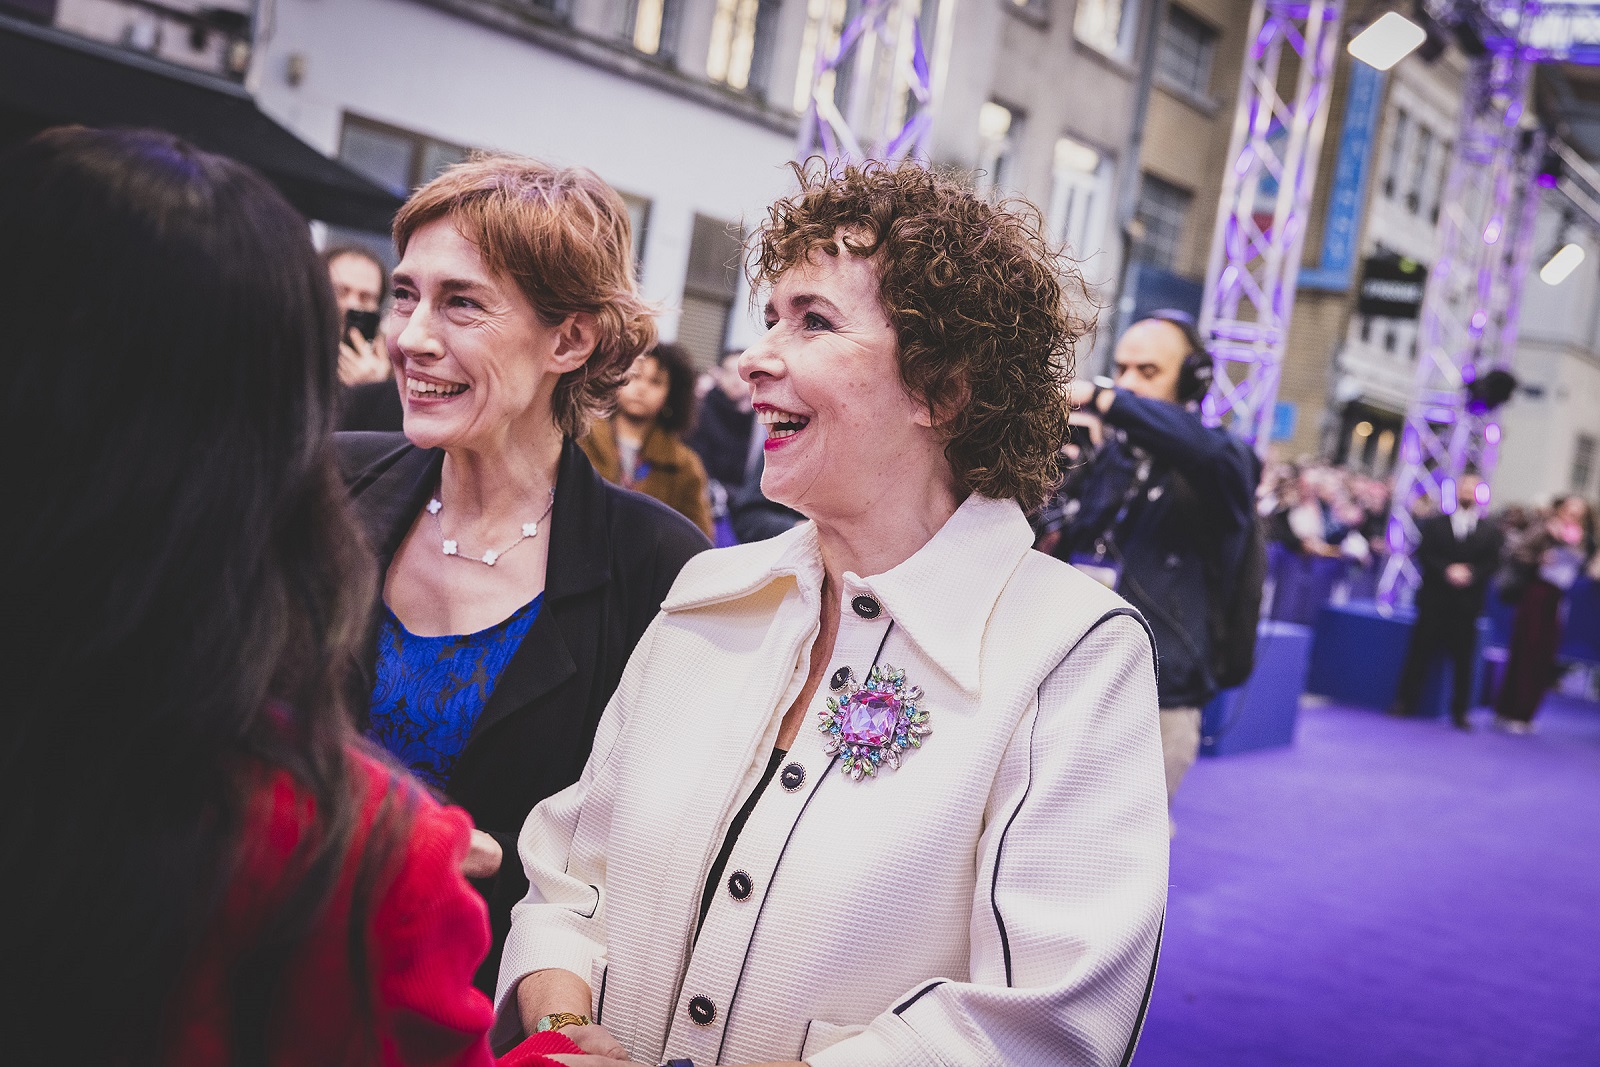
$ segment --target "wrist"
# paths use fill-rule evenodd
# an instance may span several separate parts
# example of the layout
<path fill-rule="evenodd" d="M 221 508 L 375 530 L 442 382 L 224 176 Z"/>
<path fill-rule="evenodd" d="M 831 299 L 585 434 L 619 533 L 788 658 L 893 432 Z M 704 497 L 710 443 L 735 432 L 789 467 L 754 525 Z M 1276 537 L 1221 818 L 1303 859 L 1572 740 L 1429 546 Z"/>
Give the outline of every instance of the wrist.
<path fill-rule="evenodd" d="M 568 1012 L 557 1012 L 542 1016 L 536 1020 L 529 1033 L 538 1033 L 556 1031 L 568 1026 L 586 1026 L 593 1025 L 593 1021 L 585 1015 Z"/>

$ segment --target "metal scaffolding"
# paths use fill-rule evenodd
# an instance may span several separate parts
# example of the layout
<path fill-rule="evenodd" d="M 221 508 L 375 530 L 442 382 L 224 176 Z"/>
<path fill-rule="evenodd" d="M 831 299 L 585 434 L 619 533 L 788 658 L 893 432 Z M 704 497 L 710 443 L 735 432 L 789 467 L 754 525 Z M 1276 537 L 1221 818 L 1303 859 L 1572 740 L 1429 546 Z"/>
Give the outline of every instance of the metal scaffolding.
<path fill-rule="evenodd" d="M 1440 252 L 1430 272 L 1419 321 L 1418 364 L 1414 394 L 1405 424 L 1387 534 L 1390 553 L 1379 586 L 1379 601 L 1389 606 L 1407 601 L 1420 579 L 1410 555 L 1418 542 L 1415 514 L 1418 510 L 1452 512 L 1456 507 L 1456 480 L 1469 468 L 1487 474 L 1494 466 L 1501 431 L 1492 414 L 1472 410 L 1467 390 L 1473 381 L 1492 370 L 1508 368 L 1514 354 L 1522 286 L 1527 274 L 1539 191 L 1533 179 L 1544 141 L 1539 131 L 1524 128 L 1523 119 L 1532 62 L 1515 46 L 1483 56 L 1473 66 L 1464 100 L 1456 149 L 1445 185 L 1440 222 Z"/>
<path fill-rule="evenodd" d="M 837 22 L 825 19 L 810 31 L 818 35 L 809 103 L 801 123 L 797 151 L 799 160 L 818 153 L 830 160 L 859 161 L 866 158 L 894 160 L 910 156 L 926 158 L 938 83 L 924 41 L 922 0 L 865 0 L 853 18 L 844 23 L 845 2 L 823 5 L 839 14 Z M 935 19 L 939 37 L 936 52 L 940 69 L 947 52 L 954 0 L 938 0 Z"/>
<path fill-rule="evenodd" d="M 1296 289 L 1306 225 L 1328 111 L 1342 11 L 1341 0 L 1257 0 L 1253 8 L 1226 174 L 1216 220 L 1199 325 L 1215 360 L 1216 374 L 1204 406 L 1207 419 L 1215 424 L 1230 416 L 1232 430 L 1262 450 L 1268 441 Z"/>

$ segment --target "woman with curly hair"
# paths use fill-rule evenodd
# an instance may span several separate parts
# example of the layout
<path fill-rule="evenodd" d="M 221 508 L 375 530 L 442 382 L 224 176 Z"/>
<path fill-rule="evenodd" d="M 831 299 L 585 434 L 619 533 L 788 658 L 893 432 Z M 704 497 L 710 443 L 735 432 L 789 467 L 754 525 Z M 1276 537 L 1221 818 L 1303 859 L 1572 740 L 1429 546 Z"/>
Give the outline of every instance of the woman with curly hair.
<path fill-rule="evenodd" d="M 596 421 L 580 443 L 598 472 L 609 481 L 658 499 L 694 522 L 709 537 L 713 532 L 706 471 L 699 457 L 682 439 L 694 423 L 696 373 L 687 352 L 676 344 L 662 344 L 635 359 L 628 379 L 617 392 L 615 412 L 608 418 Z"/>
<path fill-rule="evenodd" d="M 655 341 L 654 323 L 634 284 L 628 214 L 620 197 L 591 172 L 513 156 L 483 156 L 452 168 L 414 194 L 397 215 L 394 232 L 399 254 L 385 336 L 404 408 L 404 434 L 341 433 L 338 443 L 350 490 L 383 575 L 362 676 L 363 727 L 419 777 L 467 810 L 476 824 L 466 870 L 488 902 L 496 947 L 504 940 L 511 907 L 527 890 L 520 863 L 503 860 L 532 806 L 578 779 L 597 724 L 629 656 L 686 559 L 710 544 L 691 524 L 658 502 L 603 482 L 576 443 L 593 415 L 607 408 L 635 358 Z M 478 980 L 491 989 L 499 957 L 493 947 Z"/>
<path fill-rule="evenodd" d="M 752 289 L 765 295 L 766 334 L 740 362 L 768 436 L 763 491 L 809 519 L 776 539 L 704 553 L 688 563 L 628 666 L 579 782 L 533 811 L 518 842 L 532 888 L 514 913 L 497 992 L 497 1039 L 507 1042 L 553 1017 L 583 1019 L 564 1032 L 593 1055 L 647 1063 L 856 1065 L 1126 1063 L 1150 989 L 1165 901 L 1167 836 L 1152 645 L 1143 620 L 1113 593 L 1032 547 L 1025 509 L 1039 503 L 1056 478 L 1073 344 L 1082 332 L 1063 285 L 1081 283 L 1050 250 L 1033 209 L 997 207 L 919 166 L 870 166 L 801 172 L 801 190 L 775 204 L 756 238 Z"/>

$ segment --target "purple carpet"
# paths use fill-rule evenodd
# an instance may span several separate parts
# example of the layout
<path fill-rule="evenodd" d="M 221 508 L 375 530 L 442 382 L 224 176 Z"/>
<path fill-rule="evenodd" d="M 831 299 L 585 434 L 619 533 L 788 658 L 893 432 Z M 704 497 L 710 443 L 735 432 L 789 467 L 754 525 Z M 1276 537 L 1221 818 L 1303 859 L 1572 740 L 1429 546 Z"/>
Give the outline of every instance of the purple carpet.
<path fill-rule="evenodd" d="M 1304 709 L 1295 747 L 1199 761 L 1178 796 L 1164 953 L 1135 1067 L 1419 1067 L 1600 1066 L 1600 705 L 1552 696 L 1532 736 L 1512 737 L 1482 727 L 1466 736 L 1439 722 L 1404 721 L 1335 705 Z"/>

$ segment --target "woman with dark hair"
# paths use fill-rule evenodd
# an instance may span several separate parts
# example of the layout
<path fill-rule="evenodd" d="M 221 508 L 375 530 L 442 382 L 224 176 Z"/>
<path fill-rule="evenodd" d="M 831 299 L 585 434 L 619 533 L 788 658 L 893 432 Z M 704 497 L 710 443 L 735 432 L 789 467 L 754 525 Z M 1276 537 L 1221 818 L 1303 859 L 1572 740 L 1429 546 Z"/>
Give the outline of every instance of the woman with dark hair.
<path fill-rule="evenodd" d="M 683 440 L 694 423 L 696 374 L 687 351 L 675 344 L 663 343 L 635 360 L 627 380 L 617 392 L 615 413 L 595 422 L 581 444 L 598 472 L 609 481 L 651 496 L 693 521 L 709 538 L 713 533 L 706 471 L 700 458 Z"/>
<path fill-rule="evenodd" d="M 339 434 L 338 445 L 358 515 L 377 554 L 382 579 L 364 662 L 365 730 L 425 781 L 465 808 L 476 824 L 467 872 L 488 901 L 494 937 L 478 981 L 491 990 L 511 908 L 528 884 L 514 855 L 516 833 L 534 804 L 577 780 L 598 721 L 630 655 L 686 559 L 710 544 L 690 523 L 657 501 L 604 482 L 576 443 L 595 414 L 609 407 L 630 366 L 655 340 L 655 322 L 635 286 L 628 210 L 618 194 L 591 172 L 513 156 L 482 156 L 451 168 L 415 193 L 395 217 L 394 234 L 399 255 L 385 337 L 403 394 L 404 434 Z"/>
<path fill-rule="evenodd" d="M 1583 497 L 1568 495 L 1556 499 L 1542 521 L 1533 524 L 1509 545 L 1510 568 L 1521 590 L 1513 617 L 1505 675 L 1495 701 L 1496 724 L 1510 734 L 1531 733 L 1533 720 L 1545 696 L 1558 677 L 1557 658 L 1562 638 L 1562 610 L 1567 593 L 1586 571 L 1592 572 L 1597 562 L 1595 518 L 1592 507 Z"/>
<path fill-rule="evenodd" d="M 1111 591 L 1063 562 L 1034 551 L 1025 509 L 1039 505 L 1057 477 L 1073 348 L 1083 329 L 1067 290 L 1082 283 L 1046 240 L 1036 211 L 998 206 L 923 168 L 871 164 L 805 172 L 799 192 L 776 203 L 758 234 L 751 290 L 763 294 L 768 331 L 740 360 L 767 435 L 762 489 L 809 520 L 770 540 L 706 552 L 687 564 L 626 670 L 579 783 L 533 810 L 519 840 L 531 890 L 515 911 L 497 992 L 497 1036 L 509 1040 L 556 1012 L 596 1017 L 567 1033 L 588 1052 L 617 1060 L 836 1067 L 920 1067 L 927 1064 L 1115 1064 L 1131 1058 L 1153 977 L 1166 891 L 1168 837 L 1152 643 L 1142 619 Z"/>
<path fill-rule="evenodd" d="M 469 983 L 489 940 L 482 906 L 459 871 L 471 824 L 363 750 L 340 695 L 366 620 L 373 577 L 332 459 L 337 339 L 332 293 L 303 221 L 259 175 L 162 133 L 52 129 L 0 156 L 0 256 L 15 266 L 0 294 L 15 384 L 2 404 L 7 435 L 23 449 L 48 449 L 48 461 L 19 463 L 8 482 L 3 580 L 12 626 L 5 641 L 8 688 L 0 746 L 0 851 L 7 858 L 0 1022 L 6 1063 L 488 1063 L 489 1004 Z"/>

